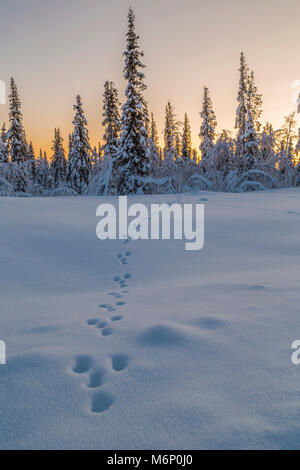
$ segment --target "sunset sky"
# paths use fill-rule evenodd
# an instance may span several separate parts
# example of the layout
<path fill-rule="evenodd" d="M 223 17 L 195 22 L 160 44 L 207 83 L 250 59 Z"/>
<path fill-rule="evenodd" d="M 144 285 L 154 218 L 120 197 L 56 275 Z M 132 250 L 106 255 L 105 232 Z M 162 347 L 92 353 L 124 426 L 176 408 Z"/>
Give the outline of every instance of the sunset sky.
<path fill-rule="evenodd" d="M 122 76 L 123 64 L 122 53 L 125 47 L 128 6 L 132 6 L 135 12 L 137 30 L 141 38 L 141 46 L 145 53 L 144 62 L 148 88 L 146 97 L 158 123 L 159 131 L 163 130 L 165 104 L 170 99 L 175 107 L 179 120 L 183 120 L 184 112 L 188 113 L 192 128 L 194 146 L 199 147 L 198 138 L 203 85 L 209 87 L 220 129 L 233 129 L 238 81 L 239 55 L 244 50 L 250 67 L 254 70 L 258 87 L 263 96 L 264 110 L 262 121 L 271 121 L 276 129 L 281 126 L 286 115 L 297 109 L 292 100 L 292 83 L 300 79 L 300 35 L 299 30 L 300 0 L 130 0 L 11 0 L 1 3 L 0 23 L 1 65 L 0 79 L 8 84 L 10 75 L 15 78 L 21 95 L 25 127 L 28 139 L 33 141 L 35 149 L 50 149 L 54 127 L 60 127 L 67 145 L 67 137 L 72 128 L 73 104 L 77 93 L 81 94 L 89 127 L 91 144 L 95 146 L 102 137 L 102 93 L 105 80 L 113 80 L 119 89 L 122 103 L 125 84 Z M 7 120 L 7 106 L 0 105 L 0 123 Z"/>

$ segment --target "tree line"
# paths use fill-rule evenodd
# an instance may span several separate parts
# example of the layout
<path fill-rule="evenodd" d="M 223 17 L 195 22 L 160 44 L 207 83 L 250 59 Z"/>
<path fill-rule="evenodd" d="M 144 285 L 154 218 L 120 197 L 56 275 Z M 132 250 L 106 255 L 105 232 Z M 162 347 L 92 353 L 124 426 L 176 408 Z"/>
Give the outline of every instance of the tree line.
<path fill-rule="evenodd" d="M 127 82 L 125 102 L 121 108 L 118 92 L 113 82 L 107 81 L 104 86 L 103 109 L 104 142 L 96 148 L 90 146 L 87 122 L 84 112 L 81 97 L 77 95 L 74 110 L 73 131 L 69 136 L 67 155 L 60 129 L 55 128 L 51 159 L 41 150 L 39 156 L 35 155 L 32 143 L 27 141 L 23 121 L 20 98 L 15 80 L 11 77 L 9 101 L 9 129 L 3 124 L 0 139 L 0 195 L 39 196 L 72 195 L 112 195 L 170 193 L 198 190 L 231 191 L 250 191 L 268 188 L 296 186 L 300 184 L 300 129 L 296 132 L 295 112 L 287 116 L 281 129 L 275 131 L 270 123 L 261 125 L 262 99 L 255 82 L 254 73 L 249 69 L 244 53 L 241 53 L 239 70 L 240 76 L 237 98 L 238 102 L 234 134 L 226 130 L 216 133 L 217 121 L 208 87 L 204 87 L 201 119 L 199 152 L 192 147 L 191 130 L 187 113 L 182 123 L 178 120 L 173 105 L 168 101 L 165 111 L 164 146 L 160 146 L 157 126 L 153 115 L 149 110 L 144 95 L 146 89 L 143 57 L 135 27 L 135 17 L 131 7 L 128 14 L 128 27 L 124 57 L 124 78 Z"/>

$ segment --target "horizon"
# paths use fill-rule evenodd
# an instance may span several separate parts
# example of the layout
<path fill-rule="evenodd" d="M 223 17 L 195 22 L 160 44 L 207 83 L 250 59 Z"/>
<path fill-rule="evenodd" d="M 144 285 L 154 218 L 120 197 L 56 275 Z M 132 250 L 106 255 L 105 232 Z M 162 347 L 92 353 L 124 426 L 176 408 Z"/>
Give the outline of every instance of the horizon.
<path fill-rule="evenodd" d="M 228 0 L 235 7 L 229 9 L 232 16 L 229 31 L 223 21 L 226 10 L 219 0 L 213 0 L 210 5 L 190 0 L 191 10 L 182 12 L 183 5 L 176 0 L 172 2 L 173 7 L 170 21 L 166 24 L 163 13 L 168 10 L 169 0 L 162 5 L 155 2 L 149 6 L 145 0 L 127 2 L 116 0 L 117 8 L 95 0 L 88 0 L 84 11 L 78 8 L 82 0 L 72 0 L 72 9 L 67 8 L 71 0 L 62 3 L 54 0 L 51 7 L 39 4 L 38 0 L 28 0 L 25 5 L 19 0 L 14 0 L 4 6 L 0 22 L 2 34 L 6 34 L 6 24 L 13 25 L 9 19 L 18 5 L 15 40 L 6 45 L 8 52 L 2 60 L 5 73 L 0 78 L 9 86 L 8 77 L 14 76 L 20 95 L 27 139 L 33 143 L 36 155 L 42 147 L 50 158 L 55 126 L 60 128 L 64 139 L 64 146 L 67 151 L 68 135 L 72 130 L 73 108 L 76 94 L 80 94 L 88 124 L 91 148 L 103 142 L 102 111 L 103 84 L 106 80 L 114 81 L 119 91 L 119 99 L 123 105 L 125 84 L 122 74 L 124 65 L 122 54 L 124 50 L 128 7 L 132 5 L 136 18 L 136 29 L 140 37 L 140 45 L 145 54 L 144 59 L 147 89 L 146 95 L 149 105 L 149 111 L 155 114 L 161 142 L 164 123 L 165 104 L 170 100 L 180 122 L 187 112 L 191 126 L 193 147 L 199 150 L 200 111 L 202 107 L 203 87 L 209 88 L 218 123 L 217 130 L 227 129 L 233 132 L 237 99 L 240 51 L 244 51 L 250 70 L 254 71 L 256 83 L 263 99 L 262 123 L 270 122 L 276 130 L 283 125 L 285 116 L 296 111 L 293 86 L 300 78 L 299 68 L 297 64 L 296 20 L 300 5 L 294 0 L 288 2 L 267 0 L 260 6 L 261 22 L 255 23 L 253 32 L 241 27 L 240 21 L 245 13 L 246 2 L 242 5 L 236 0 Z M 78 38 L 78 26 L 82 23 L 97 23 L 97 18 L 102 25 L 94 38 L 91 27 L 88 35 L 82 34 L 78 40 L 80 47 L 74 47 L 73 38 Z M 207 31 L 212 36 L 210 46 L 200 47 L 196 39 L 198 35 L 189 25 L 204 17 L 208 20 L 197 32 L 205 39 Z M 281 21 L 284 14 L 289 16 L 289 21 L 284 22 L 281 32 L 281 38 L 277 38 L 274 23 Z M 8 104 L 0 106 L 0 122 L 8 122 Z M 17 35 L 35 26 L 33 34 L 27 34 L 22 44 Z M 225 38 L 222 43 L 216 39 L 214 30 L 222 32 Z M 278 68 L 278 57 L 281 46 L 285 53 L 280 59 L 282 67 Z M 106 36 L 111 48 L 100 48 Z M 183 36 L 177 34 L 178 24 L 182 24 Z M 41 43 L 36 42 L 37 33 L 41 33 Z M 271 21 L 266 23 L 263 19 L 267 13 Z M 247 12 L 250 25 L 253 11 Z M 152 30 L 155 25 L 158 34 L 153 37 Z M 259 2 L 255 0 L 253 4 L 254 13 Z M 47 57 L 43 50 L 44 45 L 50 53 Z M 51 33 L 56 26 L 55 41 Z M 198 62 L 194 60 L 196 50 L 199 58 Z M 98 51 L 98 58 L 90 59 Z M 235 37 L 234 30 L 240 38 L 239 42 Z M 61 17 L 57 18 L 57 11 L 61 12 Z M 179 59 L 185 52 L 184 61 Z M 260 42 L 267 37 L 270 41 Z M 38 17 L 39 24 L 34 25 Z"/>

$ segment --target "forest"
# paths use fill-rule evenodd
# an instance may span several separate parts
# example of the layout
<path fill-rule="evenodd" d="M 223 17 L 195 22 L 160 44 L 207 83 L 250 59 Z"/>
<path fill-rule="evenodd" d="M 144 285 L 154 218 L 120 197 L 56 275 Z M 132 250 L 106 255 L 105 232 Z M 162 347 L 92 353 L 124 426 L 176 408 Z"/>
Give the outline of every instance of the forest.
<path fill-rule="evenodd" d="M 271 123 L 261 124 L 262 98 L 255 81 L 254 72 L 249 68 L 244 52 L 240 55 L 239 79 L 234 133 L 224 130 L 217 132 L 217 120 L 208 87 L 204 87 L 202 108 L 200 112 L 199 135 L 200 144 L 198 149 L 193 148 L 188 113 L 184 117 L 183 122 L 179 121 L 172 103 L 168 102 L 165 109 L 165 126 L 163 132 L 163 145 L 160 145 L 159 134 L 155 120 L 144 97 L 146 88 L 143 57 L 135 27 L 135 16 L 131 7 L 128 14 L 128 26 L 124 56 L 124 78 L 126 82 L 125 103 L 121 105 L 118 91 L 113 82 L 108 80 L 104 85 L 103 100 L 103 120 L 104 132 L 102 144 L 92 148 L 89 138 L 88 127 L 81 97 L 77 95 L 74 108 L 73 132 L 69 135 L 67 151 L 59 128 L 55 128 L 51 156 L 42 150 L 35 156 L 33 143 L 27 139 L 23 121 L 20 98 L 16 82 L 11 77 L 9 101 L 9 127 L 3 124 L 0 139 L 0 196 L 56 196 L 101 195 L 158 194 L 204 190 L 230 192 L 239 192 L 296 186 L 300 185 L 300 129 L 297 130 L 296 111 L 300 112 L 300 95 L 297 110 L 285 118 L 281 129 L 274 129 Z"/>

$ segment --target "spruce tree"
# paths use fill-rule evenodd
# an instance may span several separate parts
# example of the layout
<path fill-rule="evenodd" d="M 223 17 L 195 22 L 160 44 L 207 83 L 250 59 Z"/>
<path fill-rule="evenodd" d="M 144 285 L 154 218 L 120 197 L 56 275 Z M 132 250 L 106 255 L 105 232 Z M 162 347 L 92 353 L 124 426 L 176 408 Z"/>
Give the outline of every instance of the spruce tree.
<path fill-rule="evenodd" d="M 185 114 L 184 119 L 184 123 L 182 137 L 182 141 L 181 152 L 182 158 L 186 161 L 191 161 L 192 151 L 191 130 L 187 114 Z"/>
<path fill-rule="evenodd" d="M 248 80 L 249 84 L 249 86 L 251 89 L 250 101 L 249 105 L 251 109 L 251 112 L 254 125 L 256 132 L 260 132 L 261 127 L 261 123 L 259 121 L 260 116 L 261 118 L 262 110 L 262 95 L 258 93 L 258 91 L 257 87 L 255 83 L 254 74 L 254 72 L 252 71 Z"/>
<path fill-rule="evenodd" d="M 173 106 L 170 101 L 167 104 L 165 112 L 165 117 L 164 140 L 164 160 L 175 161 L 178 156 L 178 152 L 180 151 L 179 144 L 179 130 L 180 124 L 176 117 Z"/>
<path fill-rule="evenodd" d="M 48 189 L 48 170 L 49 170 L 47 161 L 44 157 L 43 154 L 42 149 L 40 149 L 39 158 L 37 159 L 36 168 L 36 175 L 35 182 L 39 189 L 39 193 L 42 194 L 44 190 Z"/>
<path fill-rule="evenodd" d="M 215 136 L 215 131 L 217 124 L 216 117 L 213 109 L 212 102 L 210 97 L 208 88 L 204 87 L 203 105 L 202 110 L 200 114 L 202 119 L 202 123 L 199 136 L 201 141 L 200 145 L 201 157 L 200 168 L 205 172 L 208 170 L 210 157 L 211 157 L 214 144 Z"/>
<path fill-rule="evenodd" d="M 158 152 L 159 150 L 159 139 L 157 127 L 156 121 L 155 121 L 153 113 L 151 113 L 151 131 L 150 136 L 154 146 L 157 150 Z"/>
<path fill-rule="evenodd" d="M 151 170 L 150 152 L 148 146 L 148 137 L 146 129 L 147 109 L 145 100 L 143 96 L 146 86 L 144 83 L 144 75 L 141 70 L 145 67 L 141 60 L 143 55 L 138 44 L 138 37 L 135 31 L 135 17 L 132 9 L 130 7 L 128 15 L 127 47 L 124 53 L 125 60 L 124 77 L 127 81 L 126 96 L 127 100 L 122 108 L 121 129 L 120 145 L 117 155 L 117 160 L 114 166 L 114 171 L 118 181 L 118 194 L 129 194 L 136 193 L 143 184 L 141 178 L 146 177 L 150 174 Z"/>
<path fill-rule="evenodd" d="M 76 104 L 74 105 L 75 115 L 73 122 L 74 128 L 70 144 L 71 146 L 69 158 L 68 179 L 73 190 L 82 195 L 88 186 L 91 167 L 90 149 L 87 126 L 87 122 L 83 110 L 81 98 L 78 94 L 76 100 Z"/>
<path fill-rule="evenodd" d="M 300 151 L 300 127 L 298 130 L 298 139 L 295 149 L 298 154 Z"/>
<path fill-rule="evenodd" d="M 33 184 L 35 183 L 36 175 L 36 163 L 34 150 L 32 142 L 30 141 L 27 152 L 28 168 L 29 173 L 31 182 Z"/>
<path fill-rule="evenodd" d="M 175 161 L 179 158 L 181 158 L 182 146 L 181 142 L 182 138 L 179 132 L 178 131 L 175 135 Z"/>
<path fill-rule="evenodd" d="M 154 113 L 151 113 L 151 117 L 149 125 L 149 146 L 151 162 L 151 174 L 154 176 L 159 176 L 161 161 L 159 142 L 157 127 L 153 114 Z"/>
<path fill-rule="evenodd" d="M 253 77 L 251 76 L 248 83 L 247 98 L 247 117 L 243 139 L 244 152 L 241 156 L 241 163 L 243 171 L 247 171 L 255 168 L 260 156 L 259 146 L 258 141 L 254 120 L 254 116 L 257 116 L 256 112 L 256 108 L 254 103 L 255 97 L 256 92 L 253 87 L 254 83 L 253 81 Z"/>
<path fill-rule="evenodd" d="M 243 51 L 242 51 L 240 58 L 240 70 L 239 68 L 240 76 L 238 94 L 237 98 L 238 102 L 238 107 L 236 113 L 236 119 L 235 128 L 238 130 L 237 134 L 236 153 L 238 157 L 244 155 L 244 136 L 246 129 L 246 124 L 248 117 L 248 108 L 247 104 L 248 98 L 248 87 L 249 79 L 248 81 L 249 71 Z"/>
<path fill-rule="evenodd" d="M 10 127 L 7 133 L 11 158 L 11 162 L 16 163 L 24 162 L 28 159 L 27 146 L 24 128 L 23 125 L 23 116 L 21 110 L 21 103 L 18 92 L 17 87 L 13 78 L 11 78 L 10 83 L 10 94 L 9 98 L 10 108 L 9 117 L 10 123 Z"/>
<path fill-rule="evenodd" d="M 104 150 L 105 155 L 109 155 L 112 159 L 116 156 L 119 146 L 119 141 L 121 126 L 119 110 L 119 105 L 118 92 L 113 82 L 106 81 L 104 86 L 103 113 L 104 120 L 102 124 L 105 126 L 104 141 L 105 141 Z"/>
<path fill-rule="evenodd" d="M 5 124 L 5 122 L 2 127 L 0 139 L 0 163 L 7 163 L 9 162 L 9 158 L 8 141 L 6 129 Z"/>
<path fill-rule="evenodd" d="M 221 173 L 223 175 L 223 179 L 227 177 L 230 172 L 235 169 L 235 165 L 234 150 L 233 140 L 230 135 L 228 131 L 223 130 L 220 135 L 216 143 L 214 150 L 214 170 Z"/>
<path fill-rule="evenodd" d="M 271 124 L 267 122 L 263 128 L 263 130 L 260 139 L 260 150 L 261 160 L 264 162 L 274 163 L 275 159 L 275 137 L 273 128 Z"/>
<path fill-rule="evenodd" d="M 51 162 L 50 169 L 52 175 L 54 187 L 58 187 L 63 185 L 65 183 L 66 177 L 67 164 L 65 156 L 65 151 L 63 145 L 63 140 L 59 127 L 54 132 L 54 137 L 53 144 L 52 148 L 53 154 Z"/>
<path fill-rule="evenodd" d="M 286 186 L 291 186 L 293 182 L 295 171 L 295 150 L 293 146 L 293 142 L 296 136 L 294 132 L 296 123 L 295 117 L 295 113 L 292 113 L 285 118 L 285 122 L 283 128 L 280 133 L 281 135 L 281 143 L 279 155 L 278 164 L 281 176 L 283 181 Z"/>

